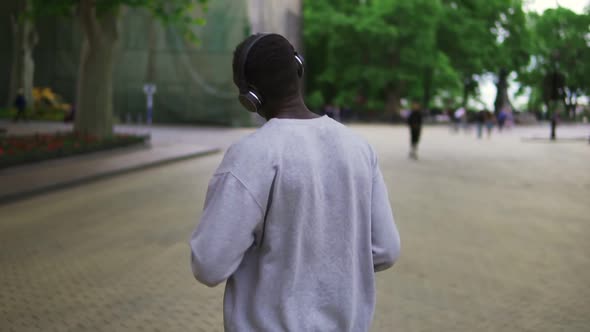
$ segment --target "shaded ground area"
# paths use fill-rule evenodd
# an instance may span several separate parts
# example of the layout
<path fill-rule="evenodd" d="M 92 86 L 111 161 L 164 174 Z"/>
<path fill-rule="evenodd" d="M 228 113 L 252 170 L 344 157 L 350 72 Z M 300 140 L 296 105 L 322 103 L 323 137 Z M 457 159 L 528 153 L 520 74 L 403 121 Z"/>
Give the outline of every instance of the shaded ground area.
<path fill-rule="evenodd" d="M 451 135 L 446 128 L 425 128 L 420 162 L 407 160 L 408 140 L 406 128 L 386 126 L 353 126 L 376 147 L 385 178 L 388 183 L 394 212 L 402 237 L 402 258 L 394 268 L 378 275 L 378 300 L 373 331 L 587 331 L 590 324 L 590 200 L 590 145 L 582 142 L 553 143 L 528 143 L 521 140 L 522 136 L 544 133 L 546 128 L 519 129 L 479 141 L 470 134 Z M 190 272 L 187 239 L 200 214 L 209 177 L 220 160 L 220 154 L 135 173 L 49 194 L 28 200 L 0 206 L 0 331 L 222 331 L 222 287 L 212 289 L 196 284 Z M 221 135 L 233 139 L 246 131 L 223 130 Z M 588 126 L 570 129 L 575 135 L 588 133 Z M 207 137 L 218 135 L 213 129 Z"/>

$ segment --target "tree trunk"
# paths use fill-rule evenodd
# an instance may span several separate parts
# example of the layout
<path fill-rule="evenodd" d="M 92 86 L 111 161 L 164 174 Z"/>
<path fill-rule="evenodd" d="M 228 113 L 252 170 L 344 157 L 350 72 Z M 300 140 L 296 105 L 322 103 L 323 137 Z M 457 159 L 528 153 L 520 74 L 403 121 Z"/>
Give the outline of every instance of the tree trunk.
<path fill-rule="evenodd" d="M 395 86 L 391 87 L 387 90 L 386 95 L 385 114 L 388 119 L 392 119 L 399 116 L 401 107 L 400 101 L 401 95 L 399 86 Z"/>
<path fill-rule="evenodd" d="M 463 87 L 463 96 L 461 104 L 463 108 L 466 108 L 470 92 L 470 83 L 464 82 Z"/>
<path fill-rule="evenodd" d="M 508 106 L 512 107 L 509 99 L 508 92 L 508 77 L 510 72 L 503 67 L 499 72 L 498 76 L 498 80 L 496 84 L 497 88 L 497 92 L 496 97 L 494 104 L 494 109 L 497 114 L 500 110 Z"/>
<path fill-rule="evenodd" d="M 477 90 L 478 83 L 474 80 L 472 75 L 468 75 L 470 76 L 464 76 L 463 79 L 463 92 L 462 107 L 466 109 L 467 109 L 467 105 L 469 98 L 470 95 L 474 94 Z"/>
<path fill-rule="evenodd" d="M 392 121 L 400 116 L 402 91 L 405 87 L 405 81 L 396 80 L 386 85 L 385 90 L 386 96 L 385 105 L 385 115 L 386 119 Z M 400 56 L 399 52 L 395 52 L 395 53 L 391 55 L 390 64 L 393 71 L 397 67 L 400 61 Z"/>
<path fill-rule="evenodd" d="M 150 15 L 149 19 L 148 28 L 148 53 L 146 69 L 146 76 L 145 81 L 149 83 L 155 82 L 156 76 L 156 68 L 155 66 L 156 58 L 157 40 L 155 19 Z"/>
<path fill-rule="evenodd" d="M 113 71 L 115 51 L 118 39 L 118 23 L 119 11 L 115 10 L 104 14 L 97 18 L 93 0 L 80 0 L 80 16 L 85 38 L 82 49 L 78 75 L 78 85 L 77 89 L 75 123 L 74 130 L 101 138 L 111 136 L 113 132 Z"/>
<path fill-rule="evenodd" d="M 434 73 L 432 68 L 426 68 L 424 74 L 423 83 L 424 81 L 423 90 L 422 102 L 423 104 L 422 106 L 424 110 L 429 110 L 429 105 L 432 95 L 432 87 L 433 75 Z"/>
<path fill-rule="evenodd" d="M 30 0 L 23 0 L 18 2 L 18 12 L 11 17 L 13 40 L 13 49 L 9 88 L 9 92 L 7 104 L 11 107 L 19 90 L 22 89 L 25 98 L 29 107 L 33 106 L 33 100 L 34 70 L 33 51 L 38 41 L 38 37 L 33 22 L 27 19 L 18 17 L 25 12 L 31 9 L 31 5 Z"/>

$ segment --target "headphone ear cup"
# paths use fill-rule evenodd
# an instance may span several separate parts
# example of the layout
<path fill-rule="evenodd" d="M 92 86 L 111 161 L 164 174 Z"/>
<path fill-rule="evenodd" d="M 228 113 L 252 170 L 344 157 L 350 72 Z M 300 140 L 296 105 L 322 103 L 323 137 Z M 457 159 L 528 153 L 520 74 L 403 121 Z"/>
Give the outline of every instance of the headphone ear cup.
<path fill-rule="evenodd" d="M 241 93 L 238 98 L 240 102 L 249 112 L 253 112 L 253 113 L 258 111 L 262 105 L 262 101 L 258 95 L 254 92 L 252 91 L 248 91 L 245 93 Z"/>
<path fill-rule="evenodd" d="M 302 77 L 304 73 L 304 61 L 302 56 L 296 53 L 295 55 L 295 59 L 298 65 L 297 71 L 299 77 Z"/>

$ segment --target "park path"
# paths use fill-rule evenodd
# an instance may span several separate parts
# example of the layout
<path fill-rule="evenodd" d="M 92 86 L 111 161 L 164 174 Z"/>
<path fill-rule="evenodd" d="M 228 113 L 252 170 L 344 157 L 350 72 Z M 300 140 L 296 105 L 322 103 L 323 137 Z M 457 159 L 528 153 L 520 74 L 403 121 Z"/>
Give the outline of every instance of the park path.
<path fill-rule="evenodd" d="M 375 145 L 389 190 L 396 220 L 402 237 L 402 257 L 394 268 L 378 275 L 376 313 L 372 331 L 587 331 L 590 324 L 590 177 L 590 145 L 580 142 L 549 143 L 521 141 L 521 136 L 545 132 L 545 128 L 520 129 L 479 141 L 470 134 L 451 135 L 445 127 L 425 128 L 419 163 L 407 159 L 408 132 L 402 127 L 358 125 L 352 128 Z M 0 206 L 0 331 L 222 331 L 222 286 L 212 289 L 195 283 L 190 271 L 187 239 L 199 216 L 209 178 L 222 156 L 214 155 L 147 170 Z M 228 142 L 246 133 L 242 130 L 222 130 Z M 195 133 L 193 139 L 209 136 Z M 588 127 L 574 129 L 587 133 Z"/>

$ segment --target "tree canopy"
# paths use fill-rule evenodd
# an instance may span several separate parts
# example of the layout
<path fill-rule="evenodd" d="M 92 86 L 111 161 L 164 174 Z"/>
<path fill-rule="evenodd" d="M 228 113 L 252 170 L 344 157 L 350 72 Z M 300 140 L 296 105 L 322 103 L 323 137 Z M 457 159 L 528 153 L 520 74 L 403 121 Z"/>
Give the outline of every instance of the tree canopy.
<path fill-rule="evenodd" d="M 395 110 L 400 96 L 413 93 L 421 84 L 420 77 L 427 68 L 436 67 L 437 63 L 449 64 L 445 55 L 436 49 L 436 25 L 441 12 L 441 1 L 423 0 L 409 1 L 387 0 L 377 0 L 354 5 L 343 1 L 321 1 L 307 2 L 304 9 L 306 48 L 313 55 L 309 67 L 318 80 L 310 82 L 310 89 L 314 89 L 316 95 L 321 93 L 322 99 L 335 100 L 341 103 L 353 103 L 360 95 L 366 100 L 365 107 L 374 109 L 389 106 Z M 440 68 L 442 73 L 454 75 L 446 65 Z"/>
<path fill-rule="evenodd" d="M 509 77 L 515 77 L 520 84 L 534 86 L 548 69 L 556 66 L 566 74 L 568 96 L 588 95 L 588 60 L 589 31 L 588 14 L 577 14 L 563 8 L 549 10 L 541 15 L 525 13 L 522 0 L 375 0 L 353 1 L 329 0 L 309 0 L 304 3 L 304 34 L 310 74 L 307 83 L 308 95 L 312 106 L 317 107 L 321 104 L 331 102 L 367 110 L 384 109 L 388 112 L 398 111 L 400 99 L 419 99 L 425 106 L 452 107 L 466 103 L 469 98 L 477 97 L 479 80 L 484 75 L 494 75 L 498 91 L 495 106 L 496 110 L 510 104 L 508 93 Z"/>
<path fill-rule="evenodd" d="M 148 10 L 165 25 L 172 26 L 183 32 L 188 37 L 196 41 L 196 37 L 193 32 L 192 27 L 195 25 L 203 25 L 205 22 L 203 17 L 193 17 L 192 10 L 196 8 L 201 8 L 206 9 L 208 0 L 175 0 L 173 1 L 165 0 L 65 0 L 32 0 L 32 5 L 31 10 L 26 15 L 30 17 L 45 16 L 70 16 L 78 12 L 80 7 L 86 3 L 95 9 L 97 17 L 100 17 L 107 13 L 120 10 L 124 6 L 132 8 L 144 8 Z"/>
<path fill-rule="evenodd" d="M 139 8 L 145 8 L 164 24 L 175 28 L 193 41 L 197 40 L 192 28 L 196 25 L 203 25 L 205 20 L 194 12 L 197 8 L 201 10 L 206 9 L 206 0 L 69 0 L 31 0 L 33 6 L 24 14 L 30 18 L 42 16 L 77 16 L 80 21 L 84 35 L 84 43 L 81 51 L 76 96 L 75 130 L 100 137 L 110 136 L 113 131 L 113 71 L 115 52 L 115 47 L 119 39 L 119 22 L 121 10 L 126 7 Z"/>
<path fill-rule="evenodd" d="M 549 93 L 543 83 L 548 75 L 557 74 L 563 77 L 564 91 L 563 100 L 568 111 L 573 111 L 579 97 L 590 95 L 590 53 L 590 14 L 577 14 L 566 8 L 547 9 L 542 15 L 534 13 L 529 15 L 529 27 L 533 36 L 532 55 L 532 63 L 522 76 L 522 83 L 533 90 L 532 94 L 536 97 L 531 106 L 537 106 L 542 103 L 547 104 L 550 98 Z"/>

